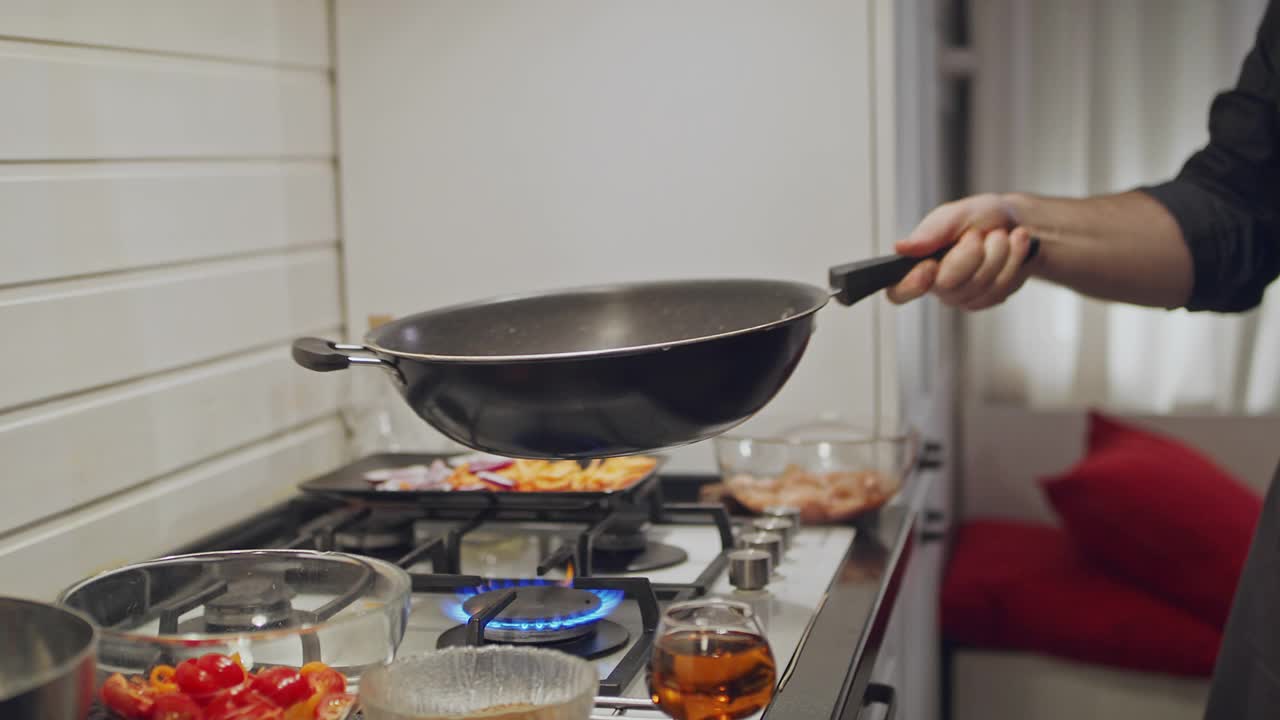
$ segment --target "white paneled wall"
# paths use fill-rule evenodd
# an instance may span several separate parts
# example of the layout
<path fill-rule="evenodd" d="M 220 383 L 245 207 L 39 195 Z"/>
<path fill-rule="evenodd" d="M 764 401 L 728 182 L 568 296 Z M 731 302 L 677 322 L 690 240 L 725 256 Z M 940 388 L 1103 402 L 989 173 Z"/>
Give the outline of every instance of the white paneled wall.
<path fill-rule="evenodd" d="M 0 133 L 0 337 L 7 339 L 0 380 L 0 593 L 46 598 L 86 574 L 169 550 L 283 497 L 302 479 L 340 462 L 345 435 L 337 416 L 339 386 L 292 365 L 287 343 L 298 334 L 342 334 L 328 15 L 325 0 L 7 0 L 0 9 L 0 96 L 5 97 Z"/>
<path fill-rule="evenodd" d="M 353 319 L 376 313 L 402 314 L 496 294 L 628 280 L 740 276 L 825 283 L 828 266 L 870 256 L 890 243 L 893 177 L 879 172 L 893 166 L 893 106 L 875 103 L 877 34 L 892 20 L 891 2 L 741 0 L 597 2 L 586 0 L 451 2 L 444 0 L 337 1 L 336 10 L 344 225 L 350 241 L 345 257 L 347 304 Z M 767 413 L 806 419 L 830 410 L 862 419 L 896 412 L 880 389 L 893 386 L 891 353 L 877 361 L 877 341 L 892 339 L 892 317 L 871 300 L 852 308 L 826 308 L 803 363 Z M 674 452 L 670 467 L 682 470 L 714 470 L 711 448 L 701 444 Z M 882 74 L 892 76 L 892 62 L 885 57 Z"/>

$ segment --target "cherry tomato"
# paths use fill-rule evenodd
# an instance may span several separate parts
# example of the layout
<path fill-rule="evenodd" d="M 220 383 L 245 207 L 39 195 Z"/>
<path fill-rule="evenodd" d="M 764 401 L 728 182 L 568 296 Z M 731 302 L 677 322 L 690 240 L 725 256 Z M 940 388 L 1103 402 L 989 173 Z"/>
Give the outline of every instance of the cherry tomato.
<path fill-rule="evenodd" d="M 197 667 L 208 672 L 217 688 L 227 688 L 236 686 L 244 682 L 246 675 L 244 668 L 231 657 L 215 653 L 209 653 L 198 658 L 196 662 Z"/>
<path fill-rule="evenodd" d="M 180 693 L 158 696 L 149 716 L 149 720 L 204 720 L 205 716 L 201 707 L 189 696 Z"/>
<path fill-rule="evenodd" d="M 104 705 L 128 720 L 145 720 L 151 711 L 154 704 L 154 699 L 145 685 L 140 682 L 131 682 L 122 675 L 118 673 L 110 676 L 101 688 L 100 694 Z"/>
<path fill-rule="evenodd" d="M 273 667 L 260 672 L 252 683 L 252 689 L 262 694 L 282 708 L 287 708 L 299 702 L 306 700 L 312 693 L 311 683 L 296 670 L 285 667 Z"/>
<path fill-rule="evenodd" d="M 194 657 L 183 662 L 176 667 L 173 680 L 183 692 L 197 696 L 209 695 L 220 688 L 212 674 L 200 666 Z"/>
<path fill-rule="evenodd" d="M 316 707 L 314 716 L 316 720 L 342 720 L 346 718 L 357 698 L 351 693 L 330 693 L 325 696 Z"/>
<path fill-rule="evenodd" d="M 326 694 L 333 693 L 343 693 L 346 689 L 346 677 L 340 672 L 330 668 L 326 668 L 305 675 L 314 691 Z"/>

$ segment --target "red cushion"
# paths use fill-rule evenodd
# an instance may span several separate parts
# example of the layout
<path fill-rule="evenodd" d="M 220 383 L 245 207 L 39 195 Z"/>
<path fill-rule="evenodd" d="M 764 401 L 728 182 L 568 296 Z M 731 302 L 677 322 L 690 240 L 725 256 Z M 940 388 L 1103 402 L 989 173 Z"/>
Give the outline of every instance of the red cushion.
<path fill-rule="evenodd" d="M 1044 490 L 1075 543 L 1090 561 L 1192 613 L 1221 630 L 1224 625 L 1261 508 L 1261 499 L 1256 493 L 1196 451 L 1175 440 L 1092 413 L 1085 458 L 1063 475 L 1044 480 Z"/>
<path fill-rule="evenodd" d="M 1092 568 L 1080 557 L 1068 535 L 1058 528 L 1005 521 L 988 520 L 970 523 L 960 530 L 942 589 L 942 621 L 944 636 L 954 642 L 983 648 L 1035 652 L 1083 662 L 1144 671 L 1203 677 L 1211 675 L 1221 637 L 1220 631 L 1188 613 Z"/>

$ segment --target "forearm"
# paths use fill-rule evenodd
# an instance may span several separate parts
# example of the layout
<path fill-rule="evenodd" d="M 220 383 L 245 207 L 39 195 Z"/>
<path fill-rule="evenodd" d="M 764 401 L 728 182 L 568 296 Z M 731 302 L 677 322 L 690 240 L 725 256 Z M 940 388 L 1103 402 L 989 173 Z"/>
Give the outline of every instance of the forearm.
<path fill-rule="evenodd" d="M 1171 309 L 1183 306 L 1191 296 L 1194 275 L 1191 256 L 1176 220 L 1159 202 L 1139 191 L 1076 199 L 1054 198 L 1024 194 L 1013 194 L 1002 196 L 1017 224 L 1026 228 L 1041 241 L 1040 253 L 1031 266 L 1033 275 L 1096 298 Z"/>

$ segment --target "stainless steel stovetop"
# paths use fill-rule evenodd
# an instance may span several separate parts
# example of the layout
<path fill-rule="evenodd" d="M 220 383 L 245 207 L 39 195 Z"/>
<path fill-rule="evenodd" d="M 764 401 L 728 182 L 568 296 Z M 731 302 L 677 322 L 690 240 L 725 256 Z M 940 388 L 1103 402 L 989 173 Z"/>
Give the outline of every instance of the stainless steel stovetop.
<path fill-rule="evenodd" d="M 566 560 L 581 556 L 586 535 L 603 544 L 609 515 L 581 518 L 534 512 L 541 517 L 505 516 L 447 516 L 422 508 L 376 508 L 306 497 L 208 541 L 183 548 L 179 552 L 256 547 L 314 548 L 367 554 L 400 563 L 414 578 L 412 610 L 398 655 L 402 657 L 436 650 L 446 631 L 460 637 L 456 608 L 460 591 L 465 593 L 475 581 L 561 581 L 565 576 Z M 645 524 L 645 540 L 682 550 L 687 557 L 676 564 L 642 570 L 609 572 L 604 566 L 574 580 L 574 587 L 624 587 L 623 598 L 607 618 L 625 629 L 628 638 L 616 649 L 593 659 L 601 678 L 601 695 L 618 698 L 619 704 L 648 697 L 644 670 L 658 612 L 672 602 L 708 595 L 726 597 L 750 604 L 758 614 L 785 683 L 792 662 L 838 573 L 847 561 L 856 535 L 851 527 L 802 527 L 765 590 L 743 592 L 729 585 L 724 554 L 738 528 L 721 507 L 667 503 L 659 521 Z M 666 717 L 653 709 L 602 710 L 597 715 L 635 718 Z"/>
<path fill-rule="evenodd" d="M 767 588 L 749 593 L 732 588 L 724 571 L 709 587 L 708 595 L 727 597 L 750 604 L 758 614 L 780 668 L 787 666 L 853 539 L 854 529 L 844 527 L 802 528 Z M 461 573 L 489 578 L 531 578 L 545 551 L 541 549 L 553 544 L 564 529 L 520 523 L 487 523 L 463 538 Z M 647 532 L 650 540 L 685 549 L 689 560 L 671 567 L 617 575 L 613 577 L 644 577 L 654 584 L 693 584 L 722 551 L 716 527 L 692 525 L 655 526 Z M 399 652 L 401 656 L 435 650 L 441 634 L 458 625 L 445 608 L 456 599 L 445 595 L 419 593 L 414 595 L 413 610 Z M 602 679 L 607 678 L 645 630 L 636 599 L 626 598 L 608 617 L 628 630 L 631 639 L 618 651 L 594 660 Z M 632 697 L 648 697 L 643 672 L 623 686 L 621 695 Z M 563 577 L 563 571 L 549 572 L 544 578 L 556 581 Z"/>

